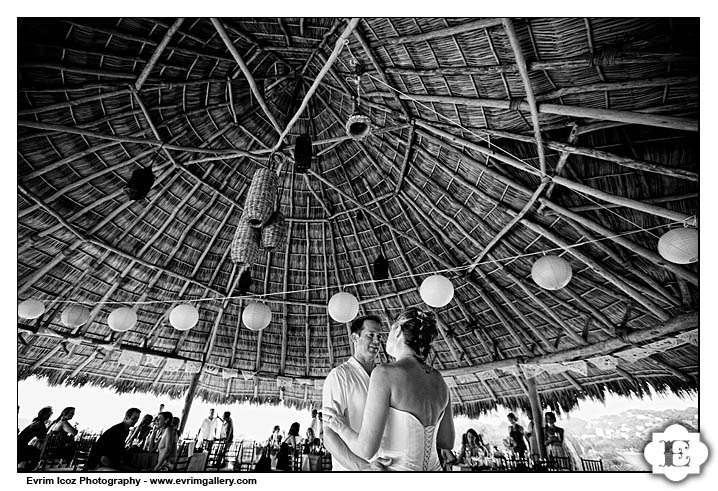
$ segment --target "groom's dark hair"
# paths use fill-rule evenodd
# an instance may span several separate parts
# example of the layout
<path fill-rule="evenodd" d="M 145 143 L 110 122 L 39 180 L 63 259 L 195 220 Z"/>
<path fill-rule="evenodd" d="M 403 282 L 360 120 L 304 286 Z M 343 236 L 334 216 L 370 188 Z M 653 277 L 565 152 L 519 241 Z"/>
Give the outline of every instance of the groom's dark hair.
<path fill-rule="evenodd" d="M 350 330 L 352 334 L 356 333 L 359 334 L 363 327 L 364 322 L 368 320 L 376 322 L 381 324 L 381 319 L 376 315 L 366 315 L 356 319 L 352 322 Z"/>

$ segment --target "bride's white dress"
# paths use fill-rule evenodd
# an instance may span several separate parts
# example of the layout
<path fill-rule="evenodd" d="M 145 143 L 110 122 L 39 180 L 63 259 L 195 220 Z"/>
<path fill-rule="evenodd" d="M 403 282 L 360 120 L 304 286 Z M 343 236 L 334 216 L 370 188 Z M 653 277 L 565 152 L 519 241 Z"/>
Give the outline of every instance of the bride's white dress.
<path fill-rule="evenodd" d="M 390 407 L 388 419 L 377 456 L 392 458 L 392 462 L 386 469 L 390 471 L 437 471 L 441 470 L 436 447 L 436 441 L 439 424 L 443 417 L 445 408 L 431 426 L 425 426 L 411 413 Z"/>

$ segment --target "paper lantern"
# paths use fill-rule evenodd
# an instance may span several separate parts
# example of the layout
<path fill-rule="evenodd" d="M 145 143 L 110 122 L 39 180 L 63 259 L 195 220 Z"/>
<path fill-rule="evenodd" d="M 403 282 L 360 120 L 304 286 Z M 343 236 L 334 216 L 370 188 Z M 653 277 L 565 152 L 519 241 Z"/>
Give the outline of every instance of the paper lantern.
<path fill-rule="evenodd" d="M 182 304 L 173 308 L 169 315 L 169 322 L 176 330 L 184 331 L 192 329 L 197 323 L 199 319 L 199 314 L 197 310 L 194 306 L 187 304 Z"/>
<path fill-rule="evenodd" d="M 271 320 L 271 309 L 265 304 L 257 302 L 252 302 L 247 305 L 242 314 L 242 323 L 249 329 L 255 331 L 260 331 L 267 327 Z"/>
<path fill-rule="evenodd" d="M 661 256 L 672 263 L 681 264 L 690 264 L 698 261 L 698 230 L 694 228 L 678 228 L 669 231 L 662 235 L 658 243 L 658 251 Z"/>
<path fill-rule="evenodd" d="M 542 288 L 549 290 L 558 290 L 565 287 L 570 281 L 572 277 L 572 269 L 569 263 L 564 259 L 558 256 L 552 255 L 547 255 L 537 260 L 534 264 L 531 271 L 532 277 L 536 284 Z"/>
<path fill-rule="evenodd" d="M 420 295 L 423 301 L 428 305 L 432 307 L 442 307 L 448 304 L 453 299 L 454 293 L 454 287 L 450 280 L 442 275 L 433 275 L 426 278 L 422 283 L 420 287 Z"/>
<path fill-rule="evenodd" d="M 45 308 L 44 304 L 40 301 L 33 299 L 29 299 L 22 302 L 18 305 L 18 317 L 29 320 L 39 318 L 44 312 Z"/>
<path fill-rule="evenodd" d="M 332 296 L 328 304 L 328 313 L 335 321 L 343 323 L 352 321 L 357 316 L 359 309 L 359 304 L 356 298 L 352 294 L 345 292 L 339 292 Z"/>
<path fill-rule="evenodd" d="M 237 226 L 231 245 L 231 259 L 236 264 L 245 264 L 249 265 L 253 264 L 259 252 L 261 235 L 261 230 L 251 226 L 244 216 L 242 216 Z"/>
<path fill-rule="evenodd" d="M 134 327 L 137 321 L 137 316 L 135 311 L 128 307 L 121 307 L 112 311 L 109 315 L 107 321 L 109 326 L 113 331 L 122 332 L 128 331 Z"/>
<path fill-rule="evenodd" d="M 76 328 L 81 326 L 89 320 L 90 314 L 89 309 L 81 305 L 75 304 L 69 304 L 63 311 L 61 315 L 61 321 L 64 326 L 71 328 Z"/>
<path fill-rule="evenodd" d="M 275 203 L 277 194 L 278 178 L 276 173 L 267 168 L 261 168 L 256 171 L 254 175 L 246 197 L 243 218 L 253 227 L 261 227 L 271 216 L 275 208 Z"/>

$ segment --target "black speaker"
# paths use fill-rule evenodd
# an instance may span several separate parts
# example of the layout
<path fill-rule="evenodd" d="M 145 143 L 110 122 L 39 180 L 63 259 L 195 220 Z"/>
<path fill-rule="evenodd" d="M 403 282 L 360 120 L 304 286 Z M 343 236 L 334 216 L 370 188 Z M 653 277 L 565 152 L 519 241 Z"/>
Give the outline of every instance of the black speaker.
<path fill-rule="evenodd" d="M 389 264 L 388 260 L 384 257 L 381 251 L 379 255 L 375 260 L 373 266 L 373 274 L 374 280 L 385 280 L 389 278 Z"/>
<path fill-rule="evenodd" d="M 239 295 L 244 295 L 248 292 L 251 285 L 252 280 L 250 270 L 248 267 L 242 274 L 239 279 L 237 287 Z"/>
<path fill-rule="evenodd" d="M 295 171 L 299 173 L 306 173 L 311 166 L 312 152 L 312 141 L 310 135 L 306 134 L 302 134 L 297 139 L 295 143 L 294 153 L 295 163 Z"/>
<path fill-rule="evenodd" d="M 144 168 L 140 168 L 135 170 L 127 184 L 127 190 L 130 200 L 139 200 L 143 199 L 147 196 L 153 185 L 155 179 L 151 167 Z"/>

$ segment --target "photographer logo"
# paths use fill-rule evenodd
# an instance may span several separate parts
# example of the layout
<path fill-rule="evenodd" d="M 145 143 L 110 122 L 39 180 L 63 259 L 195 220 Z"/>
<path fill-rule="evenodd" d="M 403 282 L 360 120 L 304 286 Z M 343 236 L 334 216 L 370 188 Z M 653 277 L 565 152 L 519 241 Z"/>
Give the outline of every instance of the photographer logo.
<path fill-rule="evenodd" d="M 690 474 L 700 474 L 700 465 L 707 461 L 708 451 L 706 445 L 701 442 L 699 433 L 690 433 L 681 424 L 675 424 L 668 427 L 663 433 L 653 433 L 652 440 L 644 449 L 644 455 L 647 461 L 652 465 L 654 474 L 663 474 L 671 481 L 680 481 L 684 479 Z"/>

